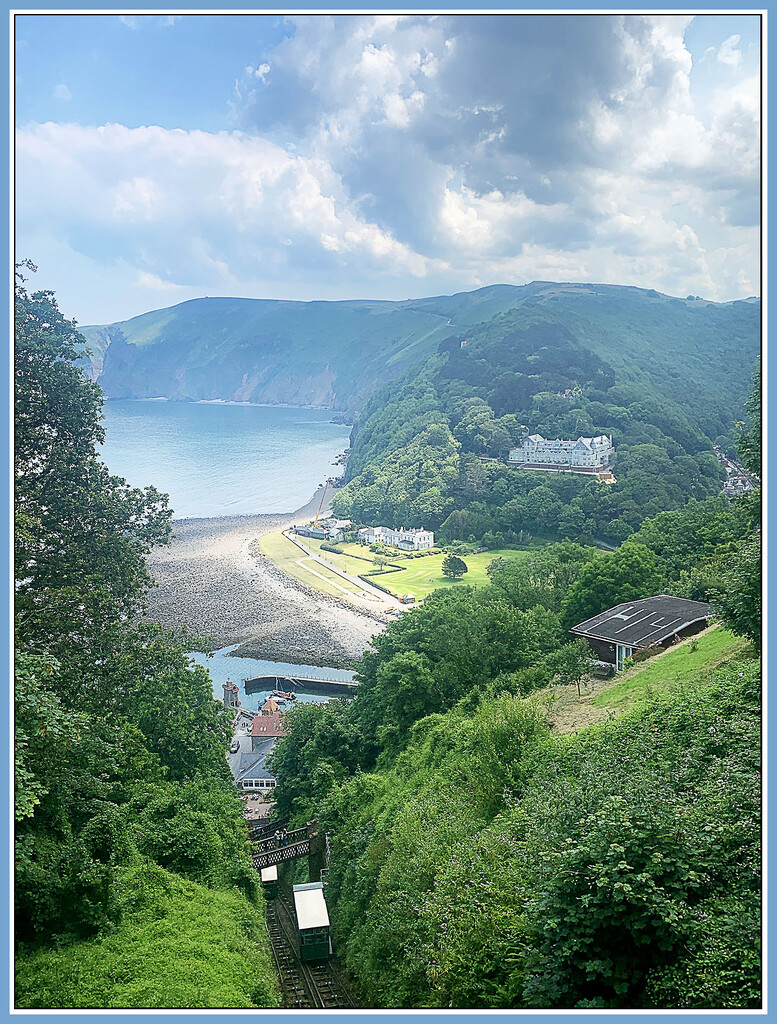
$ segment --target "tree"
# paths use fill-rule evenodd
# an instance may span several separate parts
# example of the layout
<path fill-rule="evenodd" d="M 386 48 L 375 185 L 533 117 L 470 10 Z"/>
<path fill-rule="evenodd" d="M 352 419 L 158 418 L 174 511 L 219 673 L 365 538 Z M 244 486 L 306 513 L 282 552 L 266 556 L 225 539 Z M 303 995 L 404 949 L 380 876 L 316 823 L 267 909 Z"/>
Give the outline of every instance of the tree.
<path fill-rule="evenodd" d="M 549 544 L 521 559 L 509 560 L 500 557 L 491 562 L 486 570 L 491 582 L 503 592 L 513 604 L 520 608 L 526 609 L 542 606 L 556 612 L 560 611 L 563 601 L 572 585 L 577 580 L 583 566 L 597 558 L 597 549 L 568 541 Z"/>
<path fill-rule="evenodd" d="M 442 566 L 442 572 L 447 578 L 458 579 L 468 572 L 468 567 L 463 559 L 453 554 L 448 554 L 443 561 Z"/>
<path fill-rule="evenodd" d="M 757 646 L 761 643 L 761 586 L 762 580 L 760 535 L 754 535 L 741 549 L 726 560 L 724 570 L 718 582 L 711 586 L 713 605 L 722 616 L 725 624 L 734 632 L 748 638 Z"/>
<path fill-rule="evenodd" d="M 230 729 L 229 716 L 213 698 L 211 682 L 203 669 L 190 667 L 187 641 L 137 619 L 151 581 L 144 558 L 152 545 L 169 540 L 171 515 L 166 497 L 152 488 L 138 489 L 111 475 L 99 459 L 102 393 L 77 367 L 83 339 L 59 311 L 52 292 L 28 293 L 19 275 L 15 294 L 16 700 L 16 934 L 19 941 L 48 941 L 55 936 L 82 937 L 115 926 L 129 893 L 121 872 L 141 851 L 211 884 L 250 886 L 244 826 L 225 758 Z M 162 807 L 158 844 L 140 812 L 150 803 Z"/>
<path fill-rule="evenodd" d="M 83 341 L 72 322 L 62 317 L 51 291 L 26 292 L 22 275 L 17 273 L 15 300 L 15 443 L 14 454 L 16 521 L 15 543 L 17 639 L 26 646 L 58 655 L 64 666 L 67 650 L 93 636 L 105 622 L 122 620 L 141 608 L 151 582 L 144 559 L 152 545 L 169 541 L 171 516 L 166 497 L 151 487 L 137 490 L 111 474 L 98 458 L 97 449 L 105 437 L 101 422 L 102 393 L 96 384 L 87 380 L 76 364 Z"/>
<path fill-rule="evenodd" d="M 759 363 L 754 373 L 750 393 L 745 405 L 746 420 L 738 425 L 737 451 L 742 462 L 748 471 L 758 476 L 761 474 L 761 376 Z"/>
<path fill-rule="evenodd" d="M 586 640 L 580 639 L 563 646 L 553 655 L 548 659 L 554 671 L 555 681 L 562 685 L 576 684 L 579 697 L 581 694 L 580 685 L 584 677 L 591 672 L 594 662 L 591 650 Z"/>
<path fill-rule="evenodd" d="M 570 589 L 563 604 L 562 623 L 568 629 L 610 607 L 625 601 L 641 599 L 659 593 L 664 581 L 658 559 L 645 545 L 627 542 L 613 554 L 603 556 L 583 566 L 577 580 Z"/>

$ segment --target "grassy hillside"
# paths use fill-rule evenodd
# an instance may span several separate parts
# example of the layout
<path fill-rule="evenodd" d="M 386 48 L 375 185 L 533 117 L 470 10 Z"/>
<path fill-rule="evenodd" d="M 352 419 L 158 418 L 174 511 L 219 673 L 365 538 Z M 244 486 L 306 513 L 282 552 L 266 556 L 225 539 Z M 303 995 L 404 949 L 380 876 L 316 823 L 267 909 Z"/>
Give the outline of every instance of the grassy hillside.
<path fill-rule="evenodd" d="M 306 405 L 344 409 L 359 408 L 381 380 L 398 375 L 433 352 L 448 330 L 444 317 L 391 303 L 349 302 L 287 302 L 264 300 L 214 298 L 191 300 L 173 308 L 151 312 L 110 327 L 111 340 L 97 378 L 107 397 L 167 397 L 175 399 L 213 399 Z M 83 328 L 88 345 L 98 343 L 106 328 Z"/>
<path fill-rule="evenodd" d="M 557 734 L 573 733 L 647 705 L 662 696 L 681 694 L 689 688 L 694 689 L 713 679 L 715 670 L 721 665 L 742 655 L 748 647 L 747 641 L 716 623 L 695 638 L 690 638 L 645 662 L 636 664 L 624 673 L 607 680 L 592 680 L 583 689 L 582 696 L 578 696 L 576 685 L 554 686 L 547 691 L 553 701 L 549 708 L 549 721 Z"/>
<path fill-rule="evenodd" d="M 256 907 L 236 891 L 212 891 L 151 865 L 124 872 L 124 914 L 114 934 L 56 948 L 20 953 L 16 962 L 16 1007 L 26 1009 L 40 1008 L 161 1009 L 277 1008 L 280 1004 L 277 979 L 264 932 L 262 896 Z"/>
<path fill-rule="evenodd" d="M 726 402 L 740 400 L 742 367 L 751 363 L 758 345 L 760 304 L 740 302 L 720 305 L 665 296 L 635 288 L 537 282 L 524 286 L 497 285 L 470 292 L 405 301 L 297 302 L 233 298 L 200 298 L 111 325 L 81 328 L 94 354 L 90 368 L 108 397 L 167 397 L 175 399 L 211 399 L 300 404 L 358 411 L 379 386 L 427 360 L 450 337 L 461 339 L 474 332 L 496 339 L 513 329 L 539 321 L 563 324 L 594 354 L 611 362 L 623 380 L 654 380 L 668 393 L 674 380 L 674 393 L 696 405 L 713 380 L 727 391 Z"/>

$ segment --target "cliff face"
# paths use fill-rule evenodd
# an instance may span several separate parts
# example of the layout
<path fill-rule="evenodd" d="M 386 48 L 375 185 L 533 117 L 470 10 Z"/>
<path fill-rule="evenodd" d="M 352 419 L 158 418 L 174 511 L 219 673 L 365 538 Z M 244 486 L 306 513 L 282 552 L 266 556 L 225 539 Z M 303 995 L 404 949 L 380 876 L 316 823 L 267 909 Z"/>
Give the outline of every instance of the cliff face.
<path fill-rule="evenodd" d="M 82 328 L 92 354 L 86 368 L 109 398 L 140 398 L 163 397 L 182 400 L 216 399 L 281 404 L 308 405 L 352 411 L 378 386 L 431 353 L 449 330 L 446 316 L 396 303 L 344 302 L 298 303 L 240 299 L 201 299 L 108 326 Z"/>
<path fill-rule="evenodd" d="M 82 328 L 91 354 L 83 359 L 86 372 L 99 382 L 107 398 L 167 398 L 177 400 L 218 400 L 314 406 L 352 412 L 361 408 L 374 391 L 434 353 L 456 349 L 473 329 L 486 327 L 496 336 L 524 321 L 567 323 L 586 346 L 614 364 L 621 360 L 627 373 L 660 370 L 650 362 L 674 363 L 678 372 L 694 364 L 701 341 L 721 332 L 739 342 L 743 333 L 750 349 L 753 332 L 758 332 L 759 303 L 716 304 L 673 298 L 629 287 L 535 283 L 519 287 L 498 285 L 466 293 L 399 302 L 293 302 L 231 298 L 197 299 L 114 324 Z"/>

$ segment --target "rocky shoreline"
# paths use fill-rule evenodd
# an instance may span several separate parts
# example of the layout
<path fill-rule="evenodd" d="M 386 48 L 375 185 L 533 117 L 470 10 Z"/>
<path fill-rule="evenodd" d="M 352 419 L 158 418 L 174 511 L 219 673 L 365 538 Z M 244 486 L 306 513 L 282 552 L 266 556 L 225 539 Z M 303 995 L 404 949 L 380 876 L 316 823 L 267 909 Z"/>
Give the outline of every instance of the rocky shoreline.
<path fill-rule="evenodd" d="M 318 592 L 285 574 L 259 551 L 257 542 L 262 535 L 311 518 L 317 512 L 322 493 L 320 489 L 303 508 L 285 515 L 264 515 L 177 520 L 173 523 L 176 536 L 168 547 L 155 548 L 149 557 L 149 568 L 156 584 L 149 596 L 146 618 L 168 627 L 184 627 L 202 639 L 203 648 L 212 649 L 238 644 L 232 656 L 340 668 L 353 668 L 369 644 L 371 637 L 386 627 L 380 617 Z"/>

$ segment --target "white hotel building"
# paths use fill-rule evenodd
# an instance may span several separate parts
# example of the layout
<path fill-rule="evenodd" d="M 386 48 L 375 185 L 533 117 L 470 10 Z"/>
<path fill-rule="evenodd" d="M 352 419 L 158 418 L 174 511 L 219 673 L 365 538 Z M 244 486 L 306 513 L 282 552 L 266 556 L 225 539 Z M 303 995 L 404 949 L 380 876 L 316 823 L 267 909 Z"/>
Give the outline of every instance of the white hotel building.
<path fill-rule="evenodd" d="M 508 459 L 510 463 L 533 467 L 567 467 L 592 471 L 598 471 L 611 467 L 614 454 L 614 449 L 611 436 L 601 435 L 592 438 L 580 437 L 576 440 L 547 439 L 538 434 L 532 434 L 525 438 L 520 447 L 510 450 Z"/>
<path fill-rule="evenodd" d="M 359 542 L 366 544 L 380 543 L 403 550 L 424 550 L 434 546 L 434 533 L 421 529 L 393 529 L 379 526 L 365 528 L 358 531 Z"/>

